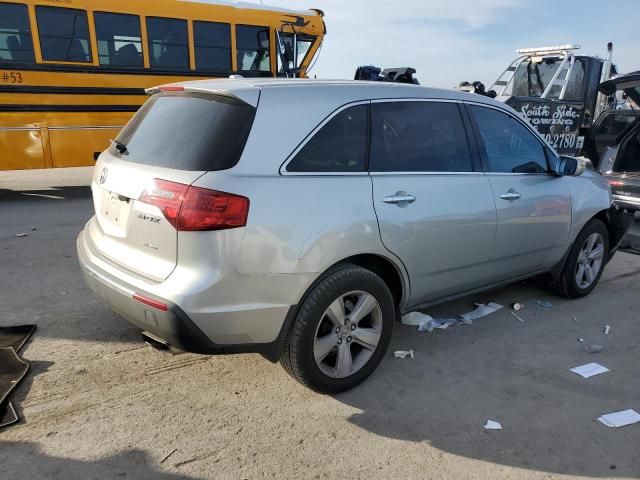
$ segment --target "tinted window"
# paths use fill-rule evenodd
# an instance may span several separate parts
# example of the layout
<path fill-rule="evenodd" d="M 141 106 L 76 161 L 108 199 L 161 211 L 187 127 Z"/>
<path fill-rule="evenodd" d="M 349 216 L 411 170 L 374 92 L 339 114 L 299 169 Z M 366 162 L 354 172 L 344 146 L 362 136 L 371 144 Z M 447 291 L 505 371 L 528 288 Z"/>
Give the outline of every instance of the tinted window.
<path fill-rule="evenodd" d="M 514 75 L 514 79 L 511 90 L 515 96 L 524 96 L 539 97 L 544 93 L 561 64 L 563 60 L 551 58 L 541 62 L 537 62 L 529 61 L 521 63 Z M 576 60 L 569 79 L 565 96 L 565 100 L 582 101 L 584 94 L 584 66 L 582 60 Z M 559 99 L 562 88 L 560 85 L 556 85 L 551 88 L 547 98 Z M 565 78 L 562 73 L 560 78 Z"/>
<path fill-rule="evenodd" d="M 471 108 L 474 114 L 485 147 L 488 165 L 487 170 L 491 172 L 514 173 L 544 173 L 548 170 L 545 154 L 541 142 L 522 124 L 507 114 L 488 108 L 473 106 Z"/>
<path fill-rule="evenodd" d="M 223 71 L 227 72 L 231 71 L 231 28 L 229 24 L 198 21 L 193 22 L 194 34 L 194 40 L 196 67 L 198 70 L 217 71 Z"/>
<path fill-rule="evenodd" d="M 36 13 L 43 60 L 48 61 L 91 62 L 91 55 L 86 11 L 81 10 L 52 7 L 36 7 Z"/>
<path fill-rule="evenodd" d="M 372 108 L 372 137 L 370 170 L 381 172 L 391 171 L 404 172 L 472 172 L 472 164 L 465 131 L 457 104 L 432 102 L 394 102 L 392 103 L 373 103 Z"/>
<path fill-rule="evenodd" d="M 95 13 L 94 15 L 99 61 L 100 65 L 134 67 L 143 67 L 141 32 L 139 16 L 131 15 L 107 13 Z"/>
<path fill-rule="evenodd" d="M 147 101 L 118 136 L 118 140 L 127 146 L 127 152 L 121 157 L 126 161 L 184 170 L 203 171 L 221 170 L 230 168 L 238 162 L 251 129 L 255 112 L 254 108 L 242 102 L 226 97 L 210 95 L 156 95 Z"/>
<path fill-rule="evenodd" d="M 246 26 L 240 25 L 236 27 L 236 41 L 238 70 L 243 71 L 270 72 L 271 68 L 270 63 L 270 33 L 268 27 L 252 26 Z"/>
<path fill-rule="evenodd" d="M 368 109 L 365 104 L 348 108 L 337 114 L 312 137 L 289 164 L 287 168 L 288 172 L 363 172 L 367 147 Z"/>
<path fill-rule="evenodd" d="M 26 5 L 4 3 L 0 3 L 0 61 L 5 62 L 11 62 L 32 63 L 35 61 L 28 15 L 28 10 Z"/>
<path fill-rule="evenodd" d="M 152 68 L 169 69 L 178 69 L 185 70 L 189 69 L 188 35 L 187 24 L 187 20 L 147 17 L 147 31 L 149 47 L 150 63 Z"/>

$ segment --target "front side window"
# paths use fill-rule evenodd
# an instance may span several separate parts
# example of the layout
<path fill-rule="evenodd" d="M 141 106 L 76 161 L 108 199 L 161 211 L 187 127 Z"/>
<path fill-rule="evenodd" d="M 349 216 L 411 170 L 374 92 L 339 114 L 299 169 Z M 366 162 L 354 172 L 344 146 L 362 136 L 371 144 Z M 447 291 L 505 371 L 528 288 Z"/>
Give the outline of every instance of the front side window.
<path fill-rule="evenodd" d="M 323 172 L 331 173 L 364 172 L 365 158 L 367 149 L 368 105 L 358 105 L 346 109 L 336 115 L 323 126 L 304 146 L 287 166 L 287 172 L 304 172 L 308 173 Z"/>
<path fill-rule="evenodd" d="M 211 71 L 219 71 L 228 72 L 232 70 L 231 61 L 231 28 L 230 24 L 199 21 L 193 22 L 196 67 L 198 70 Z"/>
<path fill-rule="evenodd" d="M 517 120 L 505 113 L 485 107 L 471 106 L 486 154 L 487 163 L 486 168 L 488 172 L 507 173 L 531 173 L 535 174 L 546 173 L 548 169 L 546 158 L 542 144 L 534 134 Z"/>
<path fill-rule="evenodd" d="M 37 6 L 36 14 L 43 61 L 91 62 L 91 55 L 86 11 L 75 9 Z"/>
<path fill-rule="evenodd" d="M 432 102 L 390 102 L 372 104 L 371 151 L 370 171 L 377 172 L 469 172 L 473 170 L 466 134 L 458 106 L 454 103 Z"/>
<path fill-rule="evenodd" d="M 271 72 L 270 57 L 270 32 L 268 27 L 239 25 L 236 28 L 237 58 L 238 70 L 246 72 Z"/>
<path fill-rule="evenodd" d="M 150 63 L 152 68 L 176 70 L 189 70 L 188 34 L 187 20 L 152 17 L 147 17 L 147 30 L 149 49 Z"/>
<path fill-rule="evenodd" d="M 27 6 L 19 4 L 7 3 L 0 3 L 0 62 L 31 63 L 35 63 L 34 53 L 31 34 Z"/>
<path fill-rule="evenodd" d="M 94 16 L 100 66 L 143 67 L 141 32 L 140 21 L 138 16 L 125 14 L 103 13 L 95 13 Z"/>

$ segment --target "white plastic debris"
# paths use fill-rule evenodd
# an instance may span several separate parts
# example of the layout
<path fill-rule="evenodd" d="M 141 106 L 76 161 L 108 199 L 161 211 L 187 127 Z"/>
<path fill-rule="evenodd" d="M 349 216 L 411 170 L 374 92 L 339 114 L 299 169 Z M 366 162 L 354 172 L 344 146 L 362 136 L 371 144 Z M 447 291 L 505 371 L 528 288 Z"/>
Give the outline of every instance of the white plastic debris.
<path fill-rule="evenodd" d="M 503 428 L 501 424 L 499 422 L 491 420 L 487 420 L 487 422 L 484 427 L 484 429 L 489 430 L 502 430 Z"/>
<path fill-rule="evenodd" d="M 609 335 L 611 329 L 610 325 L 606 325 L 604 332 L 604 335 Z"/>
<path fill-rule="evenodd" d="M 503 308 L 503 306 L 493 302 L 486 304 L 477 304 L 477 308 L 472 311 L 461 315 L 460 316 L 465 323 L 471 323 L 472 321 L 488 315 L 493 313 Z"/>
<path fill-rule="evenodd" d="M 409 357 L 413 359 L 415 358 L 414 354 L 414 350 L 410 350 L 406 351 L 395 351 L 394 353 L 394 357 L 397 358 L 404 359 L 408 357 Z"/>
<path fill-rule="evenodd" d="M 609 369 L 599 364 L 595 363 L 591 363 L 584 365 L 570 369 L 570 371 L 579 375 L 586 379 L 600 374 L 606 373 L 610 371 Z"/>
<path fill-rule="evenodd" d="M 524 305 L 516 302 L 511 305 L 512 310 L 516 311 L 520 311 L 520 310 L 524 309 Z"/>
<path fill-rule="evenodd" d="M 584 339 L 582 338 L 578 338 L 578 342 L 583 343 L 584 341 Z"/>
<path fill-rule="evenodd" d="M 26 237 L 28 235 L 25 233 L 19 233 L 14 236 L 18 238 Z"/>
<path fill-rule="evenodd" d="M 412 326 L 419 326 L 427 322 L 433 318 L 428 315 L 418 312 L 411 312 L 401 317 L 401 323 L 405 325 Z"/>
<path fill-rule="evenodd" d="M 608 427 L 617 428 L 626 426 L 640 422 L 640 414 L 632 409 L 627 410 L 604 415 L 598 418 L 599 421 Z"/>
<path fill-rule="evenodd" d="M 459 321 L 456 319 L 451 319 L 441 320 L 431 319 L 425 323 L 418 326 L 418 331 L 423 332 L 427 332 L 431 333 L 434 329 L 438 329 L 445 330 L 450 326 L 459 324 Z"/>

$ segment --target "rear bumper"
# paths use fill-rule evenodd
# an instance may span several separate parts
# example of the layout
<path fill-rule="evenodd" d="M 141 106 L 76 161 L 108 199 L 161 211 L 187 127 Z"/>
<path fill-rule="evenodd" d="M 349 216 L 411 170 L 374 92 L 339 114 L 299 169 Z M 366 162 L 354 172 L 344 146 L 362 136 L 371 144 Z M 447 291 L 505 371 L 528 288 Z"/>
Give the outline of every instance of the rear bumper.
<path fill-rule="evenodd" d="M 623 195 L 615 194 L 614 192 L 613 197 L 614 203 L 621 208 L 629 209 L 633 211 L 640 211 L 640 197 L 635 197 Z"/>
<path fill-rule="evenodd" d="M 77 243 L 78 257 L 84 279 L 89 288 L 115 312 L 131 323 L 174 349 L 186 352 L 202 354 L 215 354 L 258 353 L 275 362 L 279 357 L 286 333 L 296 310 L 296 305 L 290 306 L 281 319 L 281 327 L 274 341 L 266 343 L 239 343 L 223 344 L 214 342 L 179 305 L 161 296 L 128 283 L 101 268 L 92 261 L 83 240 L 83 232 L 80 232 Z M 213 323 L 219 322 L 225 324 L 234 320 L 238 312 L 219 312 L 211 319 Z M 134 294 L 138 294 L 167 306 L 166 310 L 152 307 L 134 299 Z"/>

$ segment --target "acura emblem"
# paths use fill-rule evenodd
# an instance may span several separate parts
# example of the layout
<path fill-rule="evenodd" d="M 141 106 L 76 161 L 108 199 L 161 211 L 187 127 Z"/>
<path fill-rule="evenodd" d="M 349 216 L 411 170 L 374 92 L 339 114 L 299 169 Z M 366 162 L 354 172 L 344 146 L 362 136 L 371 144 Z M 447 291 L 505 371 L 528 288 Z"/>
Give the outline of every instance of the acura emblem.
<path fill-rule="evenodd" d="M 105 166 L 105 168 L 103 168 L 100 176 L 99 181 L 100 184 L 104 184 L 106 181 L 108 174 L 108 170 Z"/>

